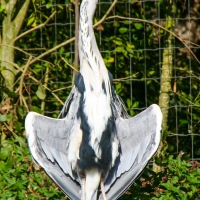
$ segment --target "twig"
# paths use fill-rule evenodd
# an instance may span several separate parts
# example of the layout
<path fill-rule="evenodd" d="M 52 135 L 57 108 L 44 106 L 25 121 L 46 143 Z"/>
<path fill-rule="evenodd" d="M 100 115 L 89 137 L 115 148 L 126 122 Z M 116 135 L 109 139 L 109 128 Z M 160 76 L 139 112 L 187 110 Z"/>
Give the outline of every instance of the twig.
<path fill-rule="evenodd" d="M 95 28 L 101 24 L 105 21 L 107 17 L 110 13 L 116 4 L 118 0 L 114 0 L 110 7 L 105 14 L 101 19 L 102 20 L 99 20 L 95 25 L 94 23 L 93 28 Z"/>
<path fill-rule="evenodd" d="M 52 92 L 57 92 L 65 90 L 72 88 L 72 85 L 65 87 L 53 90 Z"/>
<path fill-rule="evenodd" d="M 6 60 L 2 60 L 2 58 L 0 61 L 3 62 L 5 62 L 12 65 L 16 68 L 18 68 L 16 69 L 20 68 L 17 64 Z"/>
<path fill-rule="evenodd" d="M 31 56 L 31 54 L 30 54 L 25 51 L 24 51 L 18 47 L 10 45 L 5 44 L 7 45 L 4 44 L 0 44 L 0 46 L 3 46 L 12 48 L 21 52 L 25 54 L 26 55 Z"/>
<path fill-rule="evenodd" d="M 49 70 L 50 72 L 49 67 L 47 67 L 46 70 L 44 77 L 44 84 L 42 85 L 47 87 L 48 86 L 49 78 Z M 44 113 L 45 105 L 45 101 L 43 100 L 42 99 L 41 108 L 42 113 Z"/>
<path fill-rule="evenodd" d="M 200 47 L 200 45 L 199 45 L 188 40 L 181 40 L 183 41 L 193 45 L 196 47 Z"/>
<path fill-rule="evenodd" d="M 28 105 L 27 104 L 22 93 L 24 92 L 22 92 L 23 90 L 24 78 L 26 74 L 27 70 L 29 66 L 29 64 L 32 58 L 32 56 L 30 56 L 25 66 L 21 76 L 19 87 L 19 91 L 20 105 L 22 105 L 22 101 L 23 102 L 28 112 L 29 110 Z"/>
<path fill-rule="evenodd" d="M 192 102 L 181 94 L 182 93 L 177 92 L 175 93 L 173 94 L 175 94 L 179 96 L 179 97 L 183 99 L 188 103 L 192 105 L 196 105 L 196 104 Z M 197 106 L 198 106 L 198 105 L 197 104 Z"/>
<path fill-rule="evenodd" d="M 55 94 L 46 86 L 44 84 L 43 87 L 51 93 L 63 106 L 64 104 L 64 102 Z M 29 79 L 30 78 L 35 82 L 38 84 L 41 82 L 39 81 L 35 78 L 33 76 L 29 75 Z M 22 72 L 23 72 L 23 69 L 17 66 L 15 66 L 16 68 Z M 15 91 L 17 92 L 19 88 Z M 30 60 L 29 67 L 31 62 Z"/>
<path fill-rule="evenodd" d="M 48 61 L 40 59 L 36 59 L 36 57 L 35 57 L 19 48 L 11 45 L 4 45 L 0 44 L 0 46 L 12 47 L 12 48 L 21 52 L 24 53 L 24 54 L 29 56 L 30 58 L 30 56 L 35 59 L 39 61 L 48 63 L 52 65 L 53 64 Z M 1 60 L 0 61 L 9 63 L 10 64 L 11 64 L 18 69 L 20 68 L 19 67 L 16 63 L 8 62 L 10 61 Z M 22 71 L 23 67 L 21 68 L 20 69 L 21 70 L 17 70 L 16 73 L 16 74 Z M 30 66 L 32 63 L 29 63 Z"/>
<path fill-rule="evenodd" d="M 23 33 L 15 38 L 14 42 L 15 42 L 26 35 L 32 32 L 45 26 L 46 26 L 46 23 L 47 25 L 51 18 L 52 19 L 56 13 L 56 11 L 54 11 L 51 15 L 44 23 L 37 26 Z"/>
<path fill-rule="evenodd" d="M 130 76 L 122 78 L 113 79 L 113 82 L 118 82 L 127 80 L 131 79 L 131 78 L 139 73 L 138 71 L 137 73 L 133 74 Z"/>
<path fill-rule="evenodd" d="M 77 69 L 71 65 L 62 57 L 61 59 L 71 68 L 75 71 L 78 72 L 78 69 Z"/>
<path fill-rule="evenodd" d="M 50 91 L 53 96 L 63 105 L 64 105 L 64 102 L 54 93 L 46 86 L 43 85 L 43 86 L 46 90 Z"/>
<path fill-rule="evenodd" d="M 42 60 L 40 59 L 51 53 L 64 46 L 65 46 L 70 43 L 74 41 L 75 39 L 75 37 L 72 38 L 58 45 L 51 49 L 50 49 L 47 51 L 36 57 L 31 61 L 30 65 L 31 65 L 37 61 Z"/>

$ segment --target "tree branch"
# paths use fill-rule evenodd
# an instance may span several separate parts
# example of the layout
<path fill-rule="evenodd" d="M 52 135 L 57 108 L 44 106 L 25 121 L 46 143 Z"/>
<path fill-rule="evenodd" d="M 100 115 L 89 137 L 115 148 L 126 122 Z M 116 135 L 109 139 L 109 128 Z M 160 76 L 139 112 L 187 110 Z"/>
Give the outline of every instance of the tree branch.
<path fill-rule="evenodd" d="M 51 93 L 63 106 L 64 104 L 64 103 L 55 93 L 51 91 L 52 90 L 47 87 L 48 86 L 43 85 L 43 87 Z M 30 74 L 29 77 L 30 78 L 36 83 L 38 84 L 41 82 L 32 76 Z M 24 69 L 21 68 L 17 65 L 15 65 L 16 68 L 23 73 Z M 31 59 L 29 63 L 26 67 L 27 69 L 30 65 L 31 61 Z M 19 89 L 19 88 L 15 91 L 16 93 Z M 25 71 L 27 71 L 26 69 Z"/>
<path fill-rule="evenodd" d="M 16 50 L 21 52 L 30 57 L 30 56 L 35 59 L 36 57 L 33 56 L 25 51 L 24 51 L 18 47 L 16 47 L 12 45 L 8 45 L 0 44 L 0 48 L 1 46 L 10 47 Z M 15 74 L 17 74 L 22 71 L 22 70 L 24 66 L 21 68 L 19 68 L 19 67 L 16 63 L 4 60 L 5 59 L 0 59 L 0 62 L 6 62 L 10 64 L 11 64 L 18 69 L 19 69 L 21 70 L 17 70 Z M 52 65 L 53 64 L 48 61 L 40 59 L 36 59 L 39 61 L 48 63 Z"/>
<path fill-rule="evenodd" d="M 114 0 L 110 7 L 105 14 L 101 19 L 102 20 L 99 20 L 95 25 L 94 23 L 93 28 L 95 28 L 101 24 L 105 21 L 107 17 L 110 13 L 116 4 L 118 0 Z"/>
<path fill-rule="evenodd" d="M 14 42 L 18 40 L 28 34 L 34 31 L 42 28 L 47 25 L 50 20 L 55 16 L 56 12 L 55 10 L 50 16 L 44 23 L 37 26 L 21 34 L 15 38 Z"/>
<path fill-rule="evenodd" d="M 27 13 L 28 8 L 30 3 L 30 0 L 26 0 L 23 2 L 23 6 L 20 9 L 20 10 L 14 19 L 11 23 L 13 24 L 15 31 L 14 30 L 15 34 L 15 38 L 14 39 L 16 38 L 19 32 L 24 21 L 25 16 Z M 12 1 L 16 3 L 16 0 L 14 0 Z"/>
<path fill-rule="evenodd" d="M 77 69 L 71 65 L 62 57 L 61 59 L 73 70 L 77 72 L 78 72 L 78 69 Z"/>
<path fill-rule="evenodd" d="M 26 64 L 22 73 L 19 86 L 19 95 L 20 105 L 22 105 L 22 101 L 23 102 L 26 108 L 26 109 L 28 113 L 29 109 L 25 99 L 23 95 L 23 90 L 24 78 L 26 74 L 27 70 L 29 66 L 30 60 L 31 62 L 32 57 L 30 55 L 29 59 Z"/>

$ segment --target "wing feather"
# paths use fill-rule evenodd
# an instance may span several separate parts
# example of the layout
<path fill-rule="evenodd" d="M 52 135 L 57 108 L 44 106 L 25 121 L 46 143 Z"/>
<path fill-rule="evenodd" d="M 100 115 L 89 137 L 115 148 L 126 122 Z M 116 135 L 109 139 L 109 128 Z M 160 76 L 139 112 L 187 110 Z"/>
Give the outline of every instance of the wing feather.
<path fill-rule="evenodd" d="M 26 131 L 30 150 L 34 159 L 43 167 L 44 167 L 42 161 L 41 162 L 41 157 L 45 157 L 51 161 L 53 163 L 56 161 L 62 169 L 64 171 L 67 173 L 71 173 L 71 171 L 66 171 L 68 170 L 64 167 L 66 163 L 63 163 L 63 158 L 62 160 L 61 155 L 62 153 L 64 158 L 65 156 L 65 161 L 67 161 L 68 155 L 69 138 L 73 124 L 72 120 L 66 119 L 68 118 L 60 119 L 52 119 L 33 112 L 30 112 L 27 116 L 25 123 Z M 63 133 L 64 131 L 65 135 L 64 137 Z M 43 154 L 42 156 L 40 155 Z"/>
<path fill-rule="evenodd" d="M 27 116 L 25 122 L 25 126 L 30 150 L 35 161 L 44 168 L 47 173 L 69 198 L 75 200 L 80 200 L 80 191 L 81 189 L 78 177 L 72 171 L 71 165 L 68 160 L 68 149 L 71 135 L 73 132 L 74 127 L 78 126 L 77 122 L 74 117 L 76 114 L 80 100 L 80 95 L 76 88 L 73 88 L 59 117 L 64 119 L 54 119 L 40 115 L 34 112 L 30 112 Z M 110 170 L 107 178 L 105 184 L 106 195 L 108 200 L 116 199 L 120 197 L 138 176 L 147 164 L 150 159 L 155 153 L 158 147 L 160 140 L 160 135 L 162 116 L 160 109 L 157 105 L 153 105 L 134 117 L 128 118 L 123 104 L 116 94 L 115 96 L 115 105 L 113 106 L 116 119 L 116 126 L 117 134 L 120 144 L 120 154 L 116 161 L 114 167 Z M 98 197 L 99 200 L 103 199 L 101 193 Z"/>
<path fill-rule="evenodd" d="M 29 146 L 32 156 L 36 163 L 43 167 L 46 172 L 53 180 L 63 191 L 71 199 L 76 200 L 80 200 L 80 185 L 79 180 L 76 173 L 72 172 L 71 164 L 69 163 L 68 156 L 68 149 L 70 141 L 70 137 L 73 132 L 73 127 L 77 125 L 76 115 L 80 99 L 80 95 L 77 89 L 75 87 L 71 92 L 62 111 L 61 117 L 65 114 L 65 118 L 61 119 L 55 119 L 43 116 L 34 112 L 29 112 L 26 118 L 25 123 L 25 127 Z"/>
<path fill-rule="evenodd" d="M 105 183 L 105 189 L 107 192 L 107 198 L 111 200 L 119 198 L 124 192 L 132 183 L 142 171 L 148 162 L 151 158 L 156 152 L 158 148 L 160 141 L 161 133 L 162 114 L 160 108 L 155 103 L 139 114 L 134 117 L 128 119 L 124 119 L 120 117 L 116 119 L 117 134 L 120 142 L 121 152 L 119 157 L 115 165 L 111 170 Z M 100 200 L 102 197 L 100 195 Z"/>
<path fill-rule="evenodd" d="M 53 155 L 51 153 L 50 149 L 46 144 L 46 142 L 45 144 L 42 140 L 40 143 L 41 143 L 41 147 L 49 160 L 52 162 L 54 162 L 55 161 Z"/>

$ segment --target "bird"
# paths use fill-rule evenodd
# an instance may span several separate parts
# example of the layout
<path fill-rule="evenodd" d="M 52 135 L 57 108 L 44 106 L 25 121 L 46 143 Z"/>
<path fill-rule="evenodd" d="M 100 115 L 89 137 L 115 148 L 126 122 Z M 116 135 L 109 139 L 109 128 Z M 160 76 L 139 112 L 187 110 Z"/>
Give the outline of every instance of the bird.
<path fill-rule="evenodd" d="M 25 130 L 29 148 L 34 162 L 42 167 L 48 175 L 71 200 L 114 200 L 122 196 L 143 170 L 158 149 L 161 138 L 162 112 L 158 105 L 153 104 L 140 113 L 133 117 L 129 117 L 122 99 L 117 95 L 112 85 L 113 80 L 112 75 L 107 69 L 99 50 L 96 41 L 93 28 L 93 18 L 98 0 L 82 0 L 80 8 L 79 39 L 79 50 L 80 70 L 76 76 L 73 87 L 58 117 L 59 118 L 52 118 L 30 111 L 26 117 L 25 122 Z"/>

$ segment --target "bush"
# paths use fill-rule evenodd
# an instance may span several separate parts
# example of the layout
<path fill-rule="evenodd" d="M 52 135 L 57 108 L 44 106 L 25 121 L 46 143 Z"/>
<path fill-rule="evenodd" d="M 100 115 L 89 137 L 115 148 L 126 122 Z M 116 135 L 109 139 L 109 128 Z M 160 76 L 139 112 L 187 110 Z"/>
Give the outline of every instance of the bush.
<path fill-rule="evenodd" d="M 151 200 L 158 200 L 156 199 L 165 200 L 190 200 L 188 199 L 196 200 L 200 199 L 200 168 L 199 170 L 200 163 L 193 161 L 187 162 L 179 157 L 178 156 L 175 160 L 172 155 L 170 156 L 168 161 L 168 165 L 165 171 L 166 171 L 167 176 L 167 180 L 160 183 L 160 188 L 158 191 L 158 198 L 155 197 Z"/>
<path fill-rule="evenodd" d="M 6 139 L 5 133 L 1 135 L 1 140 L 0 163 L 0 189 L 1 187 L 0 199 L 3 200 L 27 199 L 32 200 L 41 199 L 39 200 L 52 199 L 66 199 L 64 194 L 60 191 L 46 175 L 46 174 L 33 164 L 30 155 L 26 140 L 23 136 L 18 136 L 14 134 L 12 138 Z"/>
<path fill-rule="evenodd" d="M 200 199 L 200 170 L 199 168 L 200 164 L 196 161 L 186 161 L 181 159 L 181 157 L 174 158 L 173 156 L 169 156 L 167 163 L 163 168 L 163 171 L 156 174 L 150 168 L 146 168 L 142 175 L 134 184 L 129 190 L 125 196 L 120 199 L 123 200 L 127 199 L 143 200 L 182 200 L 196 200 Z"/>

